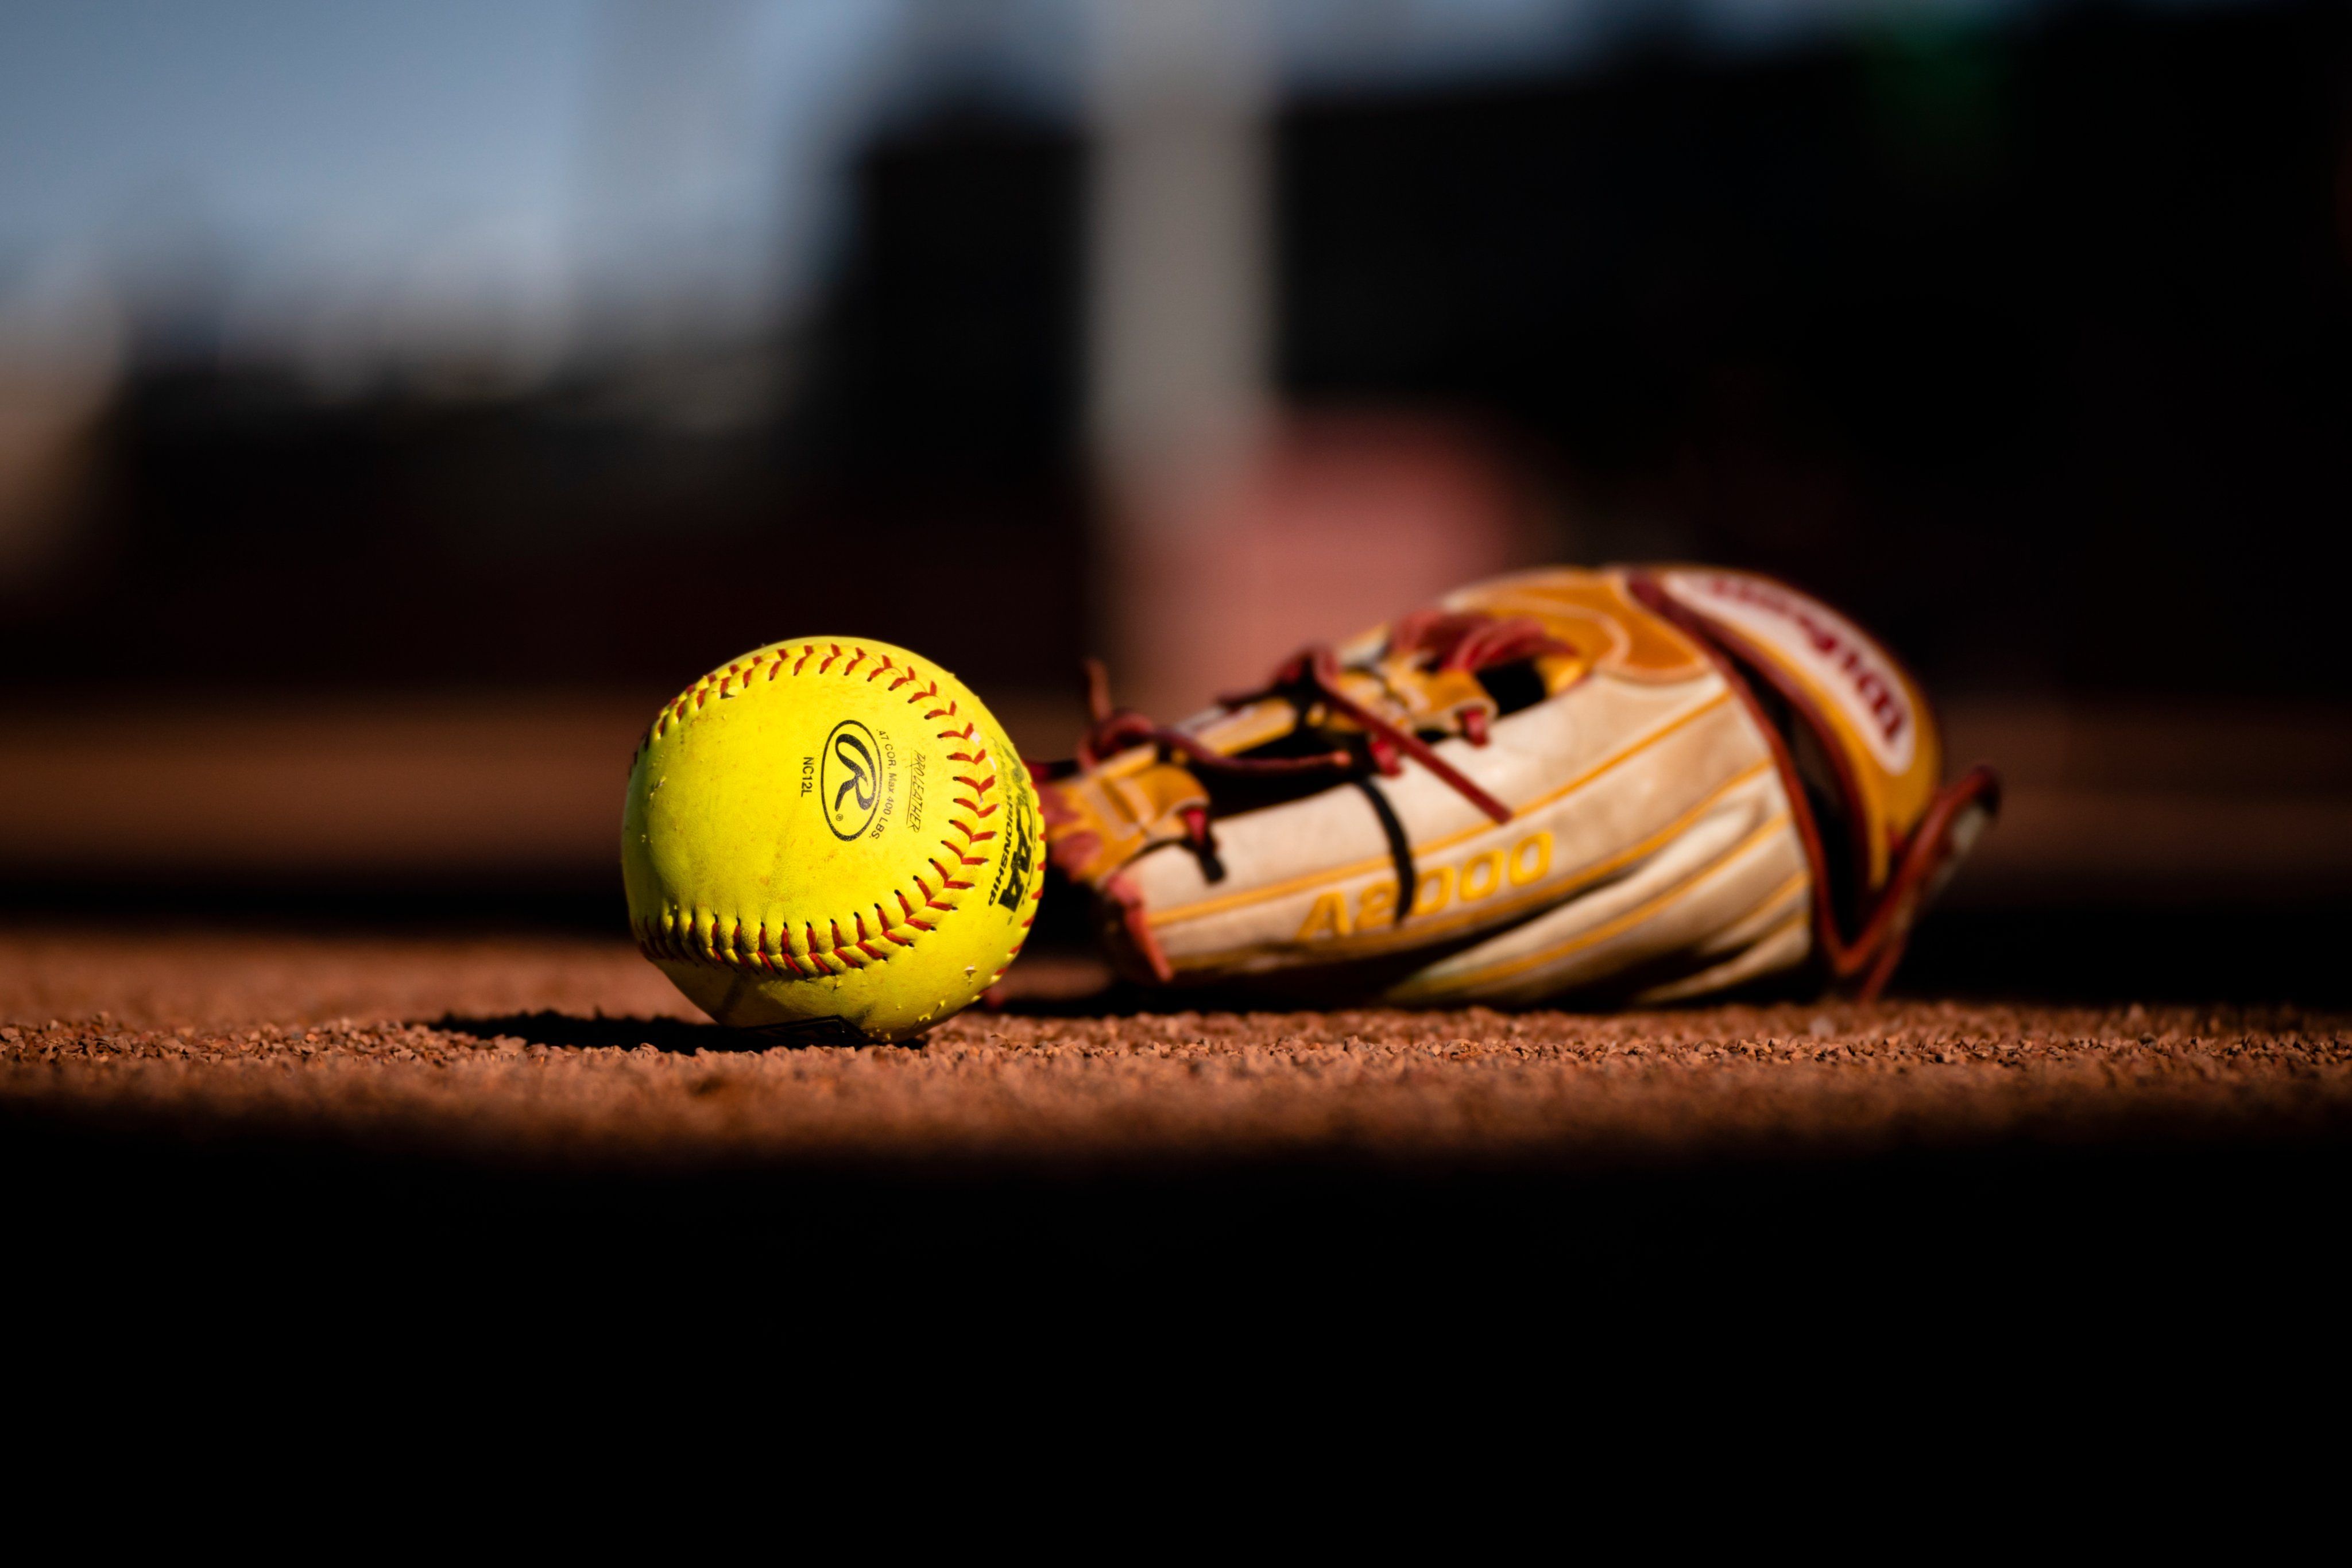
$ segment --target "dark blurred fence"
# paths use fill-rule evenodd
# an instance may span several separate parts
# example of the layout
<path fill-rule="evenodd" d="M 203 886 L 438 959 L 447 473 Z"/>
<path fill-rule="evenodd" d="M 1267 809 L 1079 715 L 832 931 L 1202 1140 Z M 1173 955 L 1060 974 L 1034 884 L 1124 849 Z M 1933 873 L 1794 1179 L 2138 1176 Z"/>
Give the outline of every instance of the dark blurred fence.
<path fill-rule="evenodd" d="M 1591 77 L 1439 96 L 1294 102 L 1277 122 L 1280 387 L 1299 404 L 1431 407 L 1487 420 L 1513 443 L 1559 517 L 1558 549 L 1587 559 L 1666 554 L 1731 559 L 1789 574 L 1884 627 L 1942 689 L 2344 695 L 2336 612 L 2352 503 L 2352 180 L 2347 180 L 2352 12 L 2318 5 L 2063 10 L 2013 26 L 1899 29 L 1753 62 L 1656 48 Z M 918 642 L 991 684 L 1059 687 L 1080 648 L 1087 497 L 1077 446 L 1083 353 L 1082 142 L 1071 131 L 963 111 L 891 134 L 861 161 L 854 246 L 824 316 L 786 343 L 743 346 L 740 366 L 687 366 L 676 381 L 744 373 L 777 383 L 751 423 L 697 430 L 658 367 L 474 401 L 395 389 L 331 402 L 284 374 L 159 363 L 133 380 L 100 433 L 70 569 L 6 604 L 0 665 L 10 686 L 140 678 L 238 684 L 660 682 L 787 628 L 847 624 Z"/>
<path fill-rule="evenodd" d="M 2041 8 L 2001 23 L 1882 27 L 1769 56 L 1696 51 L 1664 35 L 1570 77 L 1433 93 L 1291 99 L 1275 121 L 1277 392 L 1294 410 L 1423 412 L 1481 429 L 1548 521 L 1543 550 L 1575 559 L 1684 555 L 1783 572 L 1875 624 L 1953 705 L 1962 746 L 2011 765 L 2019 808 L 1981 882 L 2005 901 L 2243 899 L 2336 909 L 2352 891 L 2352 779 L 2335 742 L 2352 701 L 2339 625 L 2352 497 L 2352 10 L 2314 4 Z M 887 131 L 858 161 L 852 241 L 825 308 L 788 335 L 667 362 L 587 366 L 527 394 L 392 385 L 334 399 L 276 371 L 152 358 L 130 379 L 84 454 L 70 544 L 48 576 L 0 589 L 0 696 L 24 714 L 99 704 L 582 688 L 633 714 L 705 666 L 772 636 L 836 627 L 916 645 L 1022 712 L 1024 744 L 1057 747 L 1075 661 L 1119 607 L 1088 602 L 1101 517 L 1084 455 L 1087 145 L 1070 127 L 953 105 Z M 17 789 L 88 800 L 69 768 Z M 38 771 L 46 731 L 17 726 L 18 758 Z"/>
<path fill-rule="evenodd" d="M 2345 695 L 2347 666 L 2337 631 L 2352 493 L 2352 9 L 2317 5 L 2067 10 L 2011 31 L 1904 29 L 1809 56 L 1724 67 L 1659 56 L 1587 83 L 1402 103 L 1304 106 L 1283 127 L 1285 381 L 1301 397 L 1464 402 L 1508 416 L 1549 459 L 1580 555 L 1720 558 L 1788 574 L 1881 625 L 1941 688 Z"/>

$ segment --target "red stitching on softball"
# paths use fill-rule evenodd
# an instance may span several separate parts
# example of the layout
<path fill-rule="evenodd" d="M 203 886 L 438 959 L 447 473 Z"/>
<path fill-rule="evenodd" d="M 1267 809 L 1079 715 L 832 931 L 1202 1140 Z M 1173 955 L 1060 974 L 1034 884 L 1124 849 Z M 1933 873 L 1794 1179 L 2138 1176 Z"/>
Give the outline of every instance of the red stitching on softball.
<path fill-rule="evenodd" d="M 866 932 L 862 913 L 853 915 L 858 937 L 853 946 L 877 960 L 886 959 L 888 956 L 887 952 L 876 950 Z"/>

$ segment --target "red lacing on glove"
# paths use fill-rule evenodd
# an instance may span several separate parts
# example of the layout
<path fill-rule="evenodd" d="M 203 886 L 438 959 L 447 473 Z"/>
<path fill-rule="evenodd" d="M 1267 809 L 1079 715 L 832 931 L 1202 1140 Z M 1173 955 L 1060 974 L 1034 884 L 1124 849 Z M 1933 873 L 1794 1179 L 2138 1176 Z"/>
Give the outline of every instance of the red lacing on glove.
<path fill-rule="evenodd" d="M 1528 617 L 1498 618 L 1477 612 L 1451 612 L 1432 609 L 1412 612 L 1395 622 L 1388 645 L 1390 654 L 1420 653 L 1433 657 L 1432 670 L 1472 673 L 1538 656 L 1572 654 L 1576 650 L 1547 634 L 1540 623 Z"/>
<path fill-rule="evenodd" d="M 1861 979 L 1856 994 L 1864 1000 L 1874 1000 L 1887 984 L 1901 958 L 1921 900 L 1937 873 L 1955 852 L 1951 835 L 1963 813 L 1973 807 L 1997 815 L 2000 799 L 2000 779 L 1990 767 L 1977 765 L 1937 793 L 1904 846 L 1885 890 L 1861 931 L 1849 942 L 1841 939 L 1827 912 L 1827 898 L 1815 901 L 1820 908 L 1819 928 L 1833 976 L 1842 980 Z"/>
<path fill-rule="evenodd" d="M 1498 824 L 1511 821 L 1511 810 L 1455 768 L 1416 735 L 1349 696 L 1340 686 L 1336 655 L 1328 645 L 1317 644 L 1303 651 L 1277 672 L 1271 692 L 1292 691 L 1295 701 L 1303 696 L 1314 697 L 1363 728 L 1375 767 L 1385 776 L 1394 777 L 1402 770 L 1397 753 L 1412 757 Z"/>
<path fill-rule="evenodd" d="M 1092 723 L 1077 742 L 1077 756 L 1083 767 L 1096 767 L 1108 757 L 1139 745 L 1150 744 L 1181 755 L 1199 767 L 1222 771 L 1263 775 L 1349 768 L 1356 759 L 1345 749 L 1302 757 L 1276 758 L 1243 758 L 1217 752 L 1179 728 L 1160 724 L 1132 709 L 1114 708 L 1109 699 L 1107 670 L 1098 659 L 1084 660 L 1088 684 L 1088 702 Z"/>
<path fill-rule="evenodd" d="M 1513 812 L 1444 759 L 1412 730 L 1354 700 L 1341 688 L 1337 656 L 1328 644 L 1314 644 L 1279 668 L 1267 688 L 1219 699 L 1230 709 L 1271 696 L 1287 696 L 1304 711 L 1320 704 L 1362 728 L 1372 766 L 1385 777 L 1402 772 L 1401 756 L 1412 758 L 1495 821 L 1508 822 Z M 1391 633 L 1389 653 L 1424 656 L 1433 671 L 1471 673 L 1545 654 L 1570 654 L 1575 650 L 1551 638 L 1535 620 L 1424 609 L 1400 619 Z M 1133 711 L 1112 707 L 1106 672 L 1098 660 L 1087 662 L 1092 724 L 1078 744 L 1079 760 L 1088 767 L 1129 746 L 1153 743 L 1205 768 L 1241 773 L 1293 773 L 1320 769 L 1353 770 L 1358 758 L 1345 749 L 1300 758 L 1244 758 L 1219 754 L 1186 733 Z M 1475 709 L 1462 716 L 1465 738 L 1481 747 L 1492 739 L 1486 712 Z"/>

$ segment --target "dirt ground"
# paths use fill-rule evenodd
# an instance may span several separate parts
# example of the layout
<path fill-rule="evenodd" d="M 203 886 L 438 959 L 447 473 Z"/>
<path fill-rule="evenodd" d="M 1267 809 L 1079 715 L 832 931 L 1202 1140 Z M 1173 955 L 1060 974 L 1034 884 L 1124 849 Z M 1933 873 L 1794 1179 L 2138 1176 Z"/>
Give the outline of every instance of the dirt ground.
<path fill-rule="evenodd" d="M 863 1050 L 768 1045 L 710 1027 L 625 944 L 557 936 L 475 940 L 19 927 L 0 932 L 0 1105 L 14 1124 L 99 1126 L 183 1139 L 260 1134 L 339 1147 L 557 1169 L 678 1169 L 803 1161 L 1019 1167 L 1182 1166 L 1303 1156 L 1360 1163 L 1658 1167 L 1701 1155 L 1864 1156 L 1920 1148 L 2337 1139 L 2352 1125 L 2352 1019 L 2282 1009 L 2049 1009 L 1922 1001 L 1726 1006 L 1650 1013 L 1133 1010 L 1085 960 L 1045 956 L 1017 967 L 1002 1008 L 963 1014 L 916 1046 Z"/>

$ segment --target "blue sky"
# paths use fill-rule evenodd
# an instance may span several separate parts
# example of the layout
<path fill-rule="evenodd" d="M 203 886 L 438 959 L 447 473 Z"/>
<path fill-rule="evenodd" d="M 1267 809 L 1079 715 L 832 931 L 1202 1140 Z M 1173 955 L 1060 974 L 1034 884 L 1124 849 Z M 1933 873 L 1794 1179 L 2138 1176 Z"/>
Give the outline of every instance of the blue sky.
<path fill-rule="evenodd" d="M 587 0 L 407 0 L 398 5 L 259 0 L 188 4 L 152 0 L 7 1 L 0 12 L 0 256 L 23 256 L 58 244 L 136 236 L 147 224 L 203 222 L 232 246 L 302 243 L 404 246 L 431 232 L 480 223 L 545 236 L 564 224 L 593 34 Z"/>
<path fill-rule="evenodd" d="M 769 291 L 791 283 L 788 252 L 813 251 L 830 216 L 818 187 L 856 110 L 856 95 L 897 24 L 898 0 L 722 0 L 698 5 L 699 26 L 677 29 L 671 0 L 0 0 L 0 299 L 95 278 L 120 293 L 156 286 L 213 288 L 233 326 L 399 334 L 447 316 L 464 331 L 519 315 L 550 331 L 596 274 L 677 273 L 682 292 Z M 693 52 L 664 58 L 663 41 L 681 34 Z"/>
<path fill-rule="evenodd" d="M 210 312 L 266 352 L 369 354 L 436 334 L 475 344 L 501 337 L 524 357 L 554 353 L 597 302 L 650 312 L 703 309 L 723 323 L 797 306 L 819 287 L 841 223 L 840 169 L 876 118 L 945 71 L 1074 115 L 1083 97 L 1086 26 L 1094 0 L 0 0 L 0 317 L 88 285 L 121 294 L 211 288 Z M 1662 6 L 1691 32 L 1733 47 L 1887 14 L 1979 14 L 2025 7 L 2036 0 L 1265 0 L 1260 14 L 1280 78 L 1320 89 L 1552 68 Z"/>

